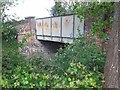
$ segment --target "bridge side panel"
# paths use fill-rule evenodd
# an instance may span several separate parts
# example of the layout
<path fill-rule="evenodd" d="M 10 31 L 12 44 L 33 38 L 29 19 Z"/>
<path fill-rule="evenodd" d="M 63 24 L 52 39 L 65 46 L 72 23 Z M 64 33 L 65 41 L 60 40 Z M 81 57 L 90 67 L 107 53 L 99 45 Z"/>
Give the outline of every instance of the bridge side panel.
<path fill-rule="evenodd" d="M 36 19 L 36 31 L 37 39 L 43 40 L 43 29 L 42 31 L 43 27 L 43 24 L 42 19 L 38 19 L 37 21 Z"/>
<path fill-rule="evenodd" d="M 61 35 L 60 37 L 61 33 L 61 17 L 53 17 L 52 20 L 52 41 L 62 42 L 61 41 Z"/>
<path fill-rule="evenodd" d="M 73 41 L 74 36 L 73 33 L 74 33 L 73 30 L 73 22 L 74 24 L 73 19 L 73 15 L 68 15 L 70 16 L 63 16 L 62 19 L 62 32 L 63 42 L 66 43 L 72 43 Z"/>
<path fill-rule="evenodd" d="M 77 38 L 79 35 L 80 34 L 84 34 L 84 19 L 81 23 L 78 17 L 76 16 L 78 15 L 69 15 L 67 16 L 51 17 L 44 18 L 38 19 L 37 18 L 36 25 L 37 35 L 37 39 L 41 40 L 52 41 L 59 42 L 68 43 L 72 43 L 76 37 Z"/>
<path fill-rule="evenodd" d="M 44 40 L 51 40 L 51 36 L 50 38 L 51 34 L 51 18 L 45 18 L 47 19 L 43 19 L 43 30 Z"/>

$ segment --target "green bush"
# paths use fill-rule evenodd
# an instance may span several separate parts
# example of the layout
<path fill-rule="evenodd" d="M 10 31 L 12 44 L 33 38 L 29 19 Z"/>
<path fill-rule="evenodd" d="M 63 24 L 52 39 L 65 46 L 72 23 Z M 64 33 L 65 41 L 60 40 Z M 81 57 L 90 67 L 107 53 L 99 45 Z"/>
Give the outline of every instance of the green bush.
<path fill-rule="evenodd" d="M 60 49 L 58 53 L 57 53 L 55 58 L 54 59 L 54 63 L 56 63 L 55 65 L 58 67 L 62 67 L 61 70 L 64 69 L 62 70 L 66 70 L 69 66 L 71 64 L 69 64 L 71 61 L 72 60 L 77 63 L 78 62 L 79 62 L 84 65 L 85 65 L 88 70 L 94 71 L 96 69 L 100 72 L 104 73 L 103 72 L 104 65 L 106 53 L 101 51 L 100 48 L 101 47 L 97 45 L 90 39 L 89 38 L 86 42 L 86 37 L 84 37 L 80 36 L 73 44 L 69 45 L 64 49 Z M 58 68 L 57 69 L 58 71 Z"/>
<path fill-rule="evenodd" d="M 53 88 L 101 88 L 102 83 L 103 79 L 103 74 L 99 72 L 93 72 L 86 69 L 86 66 L 85 66 L 80 63 L 71 62 L 70 65 L 66 71 L 62 74 L 57 73 L 53 74 L 51 72 L 42 74 L 43 73 L 36 73 L 35 71 L 31 71 L 31 68 L 34 67 L 30 65 L 32 64 L 25 64 L 24 62 L 24 65 L 18 65 L 15 67 L 14 65 L 14 69 L 11 74 L 4 73 L 2 79 L 1 84 L 2 82 L 2 87 L 11 88 L 34 88 L 32 87 L 40 88 L 44 88 L 48 87 Z"/>
<path fill-rule="evenodd" d="M 98 72 L 94 73 L 96 72 L 92 72 L 86 69 L 86 67 L 79 62 L 80 63 L 77 63 L 71 62 L 70 65 L 66 71 L 63 75 L 56 75 L 52 76 L 54 77 L 54 84 L 55 82 L 54 88 L 99 88 L 103 87 L 101 85 L 103 80 L 103 76 L 102 73 Z"/>
<path fill-rule="evenodd" d="M 34 69 L 34 71 L 36 71 L 38 73 L 42 73 L 43 74 L 48 72 L 49 74 L 48 69 L 50 68 L 50 64 L 49 60 L 46 59 L 44 53 L 40 52 L 36 52 L 38 53 L 34 53 L 29 59 L 29 63 L 32 64 L 32 65 Z M 33 70 L 32 69 L 32 71 L 33 71 Z"/>
<path fill-rule="evenodd" d="M 40 88 L 45 88 L 47 86 L 46 83 L 47 82 L 46 75 L 45 74 L 41 74 L 29 71 L 31 70 L 31 65 L 27 64 L 24 64 L 24 66 L 20 65 L 22 66 L 19 65 L 15 67 L 14 66 L 14 71 L 11 71 L 14 73 L 8 74 L 4 73 L 2 79 L 1 84 L 2 82 L 2 87 L 9 88 L 31 88 L 35 87 Z"/>

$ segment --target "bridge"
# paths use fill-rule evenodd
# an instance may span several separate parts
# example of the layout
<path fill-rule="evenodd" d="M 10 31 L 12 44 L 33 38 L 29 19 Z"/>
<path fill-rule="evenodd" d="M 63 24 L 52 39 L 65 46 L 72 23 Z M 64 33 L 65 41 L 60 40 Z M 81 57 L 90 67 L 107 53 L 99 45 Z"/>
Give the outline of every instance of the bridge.
<path fill-rule="evenodd" d="M 47 56 L 48 55 L 57 52 L 57 50 L 61 47 L 65 45 L 63 44 L 69 43 L 67 44 L 73 43 L 76 38 L 77 38 L 79 34 L 85 34 L 84 25 L 84 19 L 81 23 L 78 18 L 77 15 L 63 15 L 65 16 L 61 16 L 40 18 L 35 19 L 35 17 L 26 17 L 21 24 L 17 25 L 16 27 L 19 31 L 18 37 L 18 41 L 22 41 L 22 40 L 26 35 L 28 32 L 30 35 L 30 36 L 27 40 L 24 47 L 23 46 L 22 52 L 25 54 L 30 55 L 34 52 L 45 52 Z"/>
<path fill-rule="evenodd" d="M 38 40 L 51 41 L 57 42 L 68 43 L 72 43 L 75 39 L 76 38 L 77 38 L 79 34 L 84 34 L 84 19 L 81 23 L 78 17 L 76 16 L 78 15 L 65 15 L 63 16 L 50 17 L 40 18 L 36 19 L 36 37 Z"/>

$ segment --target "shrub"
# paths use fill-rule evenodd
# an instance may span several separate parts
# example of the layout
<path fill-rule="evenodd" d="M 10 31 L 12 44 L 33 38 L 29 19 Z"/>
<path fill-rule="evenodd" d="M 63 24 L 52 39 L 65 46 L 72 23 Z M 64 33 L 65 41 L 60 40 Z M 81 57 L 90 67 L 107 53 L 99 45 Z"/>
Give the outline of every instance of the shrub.
<path fill-rule="evenodd" d="M 86 37 L 82 37 L 82 36 L 78 38 L 75 42 L 75 43 L 72 44 L 67 46 L 65 49 L 60 49 L 58 53 L 57 53 L 55 58 L 54 59 L 54 63 L 56 63 L 56 66 L 62 67 L 63 70 L 66 70 L 70 64 L 68 64 L 72 61 L 70 60 L 75 60 L 73 61 L 77 63 L 78 62 L 79 62 L 85 66 L 86 66 L 86 68 L 92 71 L 94 71 L 96 68 L 99 72 L 103 72 L 104 65 L 106 53 L 101 51 L 100 48 L 101 47 L 97 45 L 91 40 L 86 41 Z"/>
<path fill-rule="evenodd" d="M 47 73 L 38 73 L 33 70 L 32 72 L 31 69 L 32 68 L 34 67 L 30 64 L 26 64 L 14 66 L 14 70 L 12 67 L 12 73 L 6 74 L 8 73 L 3 73 L 2 82 L 1 80 L 2 86 L 2 87 L 11 88 L 34 88 L 32 87 L 39 88 L 44 88 L 48 87 L 53 88 L 100 88 L 102 87 L 103 75 L 103 74 L 97 71 L 95 72 L 93 72 L 87 69 L 86 66 L 82 65 L 79 61 L 79 63 L 77 63 L 73 61 L 74 62 L 71 62 L 67 70 L 62 74 L 57 73 L 57 72 L 53 74 L 52 71 L 52 69 L 47 71 L 49 72 Z"/>
<path fill-rule="evenodd" d="M 63 75 L 57 75 L 53 76 L 55 80 L 54 81 L 55 85 L 54 88 L 100 88 L 102 87 L 103 75 L 102 73 L 98 72 L 95 73 L 95 72 L 90 71 L 85 68 L 87 67 L 83 65 L 79 62 L 80 63 L 71 62 L 70 65 L 66 71 Z"/>

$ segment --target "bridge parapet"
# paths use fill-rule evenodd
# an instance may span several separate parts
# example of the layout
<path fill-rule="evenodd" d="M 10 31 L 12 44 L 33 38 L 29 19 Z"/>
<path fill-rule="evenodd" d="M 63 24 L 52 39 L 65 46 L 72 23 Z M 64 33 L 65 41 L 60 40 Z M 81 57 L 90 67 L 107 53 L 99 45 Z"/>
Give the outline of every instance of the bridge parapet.
<path fill-rule="evenodd" d="M 84 20 L 81 22 L 80 22 L 78 17 L 76 16 L 78 15 L 65 15 L 65 16 L 49 17 L 44 18 L 40 18 L 36 19 L 36 38 L 39 40 L 51 41 L 58 42 L 67 43 L 71 43 L 73 42 L 75 38 L 77 38 L 79 34 L 84 34 Z"/>

